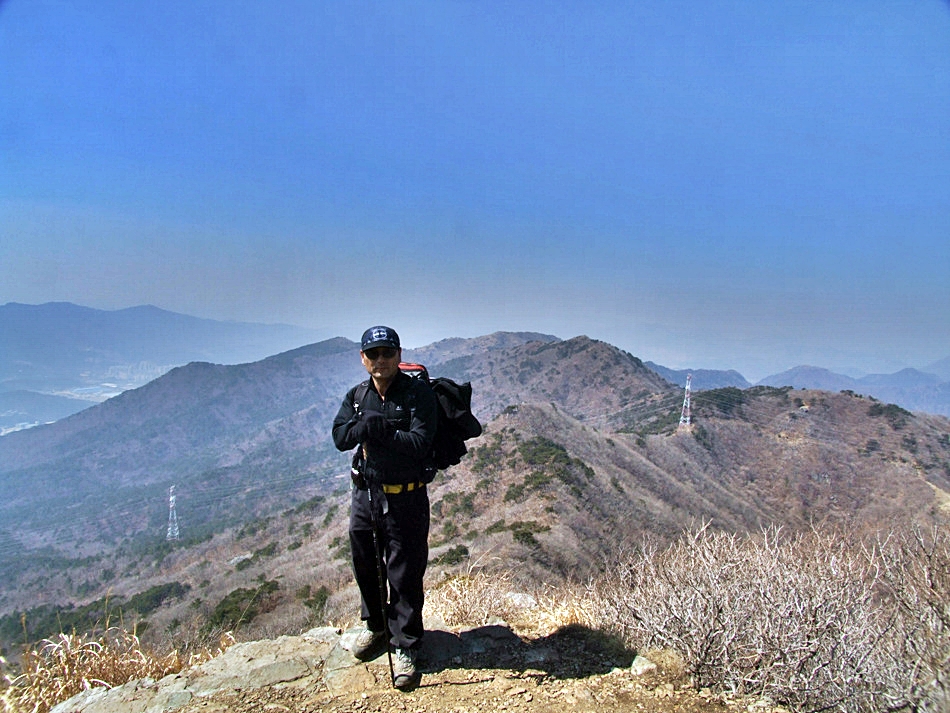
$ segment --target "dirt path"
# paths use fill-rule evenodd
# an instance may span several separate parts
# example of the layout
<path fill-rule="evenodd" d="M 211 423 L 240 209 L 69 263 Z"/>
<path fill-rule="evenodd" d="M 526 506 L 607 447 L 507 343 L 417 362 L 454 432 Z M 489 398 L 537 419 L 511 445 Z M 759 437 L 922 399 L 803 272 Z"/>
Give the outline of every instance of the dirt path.
<path fill-rule="evenodd" d="M 265 689 L 217 696 L 196 702 L 180 711 L 249 713 L 255 711 L 329 712 L 333 713 L 403 711 L 418 713 L 473 713 L 477 711 L 503 711 L 595 713 L 642 711 L 669 713 L 711 713 L 715 711 L 746 711 L 749 706 L 725 702 L 714 697 L 676 688 L 672 683 L 652 685 L 630 682 L 629 674 L 621 673 L 588 679 L 556 680 L 537 672 L 526 671 L 522 674 L 496 669 L 461 670 L 424 675 L 420 686 L 410 693 L 395 691 L 388 686 L 388 670 L 379 670 L 379 683 L 361 692 L 330 693 L 326 690 Z"/>

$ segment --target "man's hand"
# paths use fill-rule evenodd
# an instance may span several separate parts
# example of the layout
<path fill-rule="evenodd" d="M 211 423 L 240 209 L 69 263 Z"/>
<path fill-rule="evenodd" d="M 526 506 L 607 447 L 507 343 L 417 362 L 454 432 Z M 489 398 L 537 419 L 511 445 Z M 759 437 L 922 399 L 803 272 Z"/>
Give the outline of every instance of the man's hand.
<path fill-rule="evenodd" d="M 358 419 L 351 428 L 350 433 L 358 442 L 373 441 L 378 441 L 386 438 L 391 434 L 392 428 L 382 412 L 369 410 L 358 413 Z"/>
<path fill-rule="evenodd" d="M 361 420 L 361 414 L 357 413 L 355 418 L 349 431 L 349 435 L 353 437 L 357 442 L 361 443 L 367 440 L 367 431 L 365 422 Z"/>
<path fill-rule="evenodd" d="M 365 427 L 366 439 L 373 441 L 377 441 L 385 439 L 391 434 L 392 428 L 388 421 L 383 414 L 377 411 L 366 411 L 362 413 L 361 421 Z"/>

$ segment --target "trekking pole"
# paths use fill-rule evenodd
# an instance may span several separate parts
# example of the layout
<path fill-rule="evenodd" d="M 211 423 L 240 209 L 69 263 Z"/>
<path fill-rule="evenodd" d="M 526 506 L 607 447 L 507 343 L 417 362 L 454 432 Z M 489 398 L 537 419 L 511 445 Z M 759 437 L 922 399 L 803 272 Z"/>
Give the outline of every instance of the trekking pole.
<path fill-rule="evenodd" d="M 395 676 L 390 643 L 390 636 L 387 611 L 387 589 L 385 584 L 382 561 L 382 552 L 380 544 L 379 525 L 373 494 L 374 484 L 367 481 L 367 493 L 371 514 L 372 530 L 379 590 L 380 606 L 384 628 L 384 632 L 391 684 L 395 688 Z M 380 488 L 381 505 L 384 515 L 388 508 L 388 504 Z"/>

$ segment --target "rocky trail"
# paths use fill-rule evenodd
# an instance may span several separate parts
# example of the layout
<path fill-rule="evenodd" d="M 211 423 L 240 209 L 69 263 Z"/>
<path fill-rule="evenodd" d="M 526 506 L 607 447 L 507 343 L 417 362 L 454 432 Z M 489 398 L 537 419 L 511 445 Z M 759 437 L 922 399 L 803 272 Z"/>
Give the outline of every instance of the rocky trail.
<path fill-rule="evenodd" d="M 411 713 L 498 711 L 605 713 L 617 711 L 655 711 L 663 713 L 704 713 L 736 711 L 778 711 L 764 703 L 693 690 L 673 665 L 660 665 L 626 651 L 604 634 L 579 626 L 566 627 L 548 636 L 534 639 L 518 637 L 507 625 L 500 623 L 453 632 L 446 627 L 428 630 L 419 657 L 420 683 L 406 693 L 391 687 L 386 653 L 367 663 L 357 661 L 349 651 L 356 632 L 320 627 L 301 635 L 235 644 L 216 659 L 157 681 L 144 679 L 111 689 L 90 689 L 53 708 L 53 713 L 249 713 L 253 711 L 346 712 L 404 711 Z"/>

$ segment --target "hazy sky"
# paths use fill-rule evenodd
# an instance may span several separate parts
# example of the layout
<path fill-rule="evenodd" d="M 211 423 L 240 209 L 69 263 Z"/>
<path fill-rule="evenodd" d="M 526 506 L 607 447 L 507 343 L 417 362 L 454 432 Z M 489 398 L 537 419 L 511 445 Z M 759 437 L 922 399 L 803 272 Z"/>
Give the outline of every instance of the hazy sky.
<path fill-rule="evenodd" d="M 671 367 L 737 368 L 751 380 L 803 363 L 889 372 L 950 356 L 950 4 L 945 0 L 737 0 L 733 2 L 416 2 L 0 0 L 0 303 L 66 300 L 107 310 L 147 303 L 202 317 L 297 324 L 355 340 L 370 323 L 390 323 L 412 347 L 450 336 L 475 336 L 499 330 L 538 330 L 565 338 L 586 334 Z"/>

